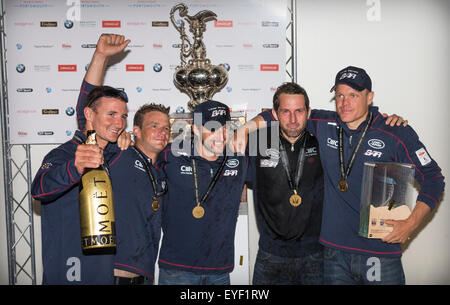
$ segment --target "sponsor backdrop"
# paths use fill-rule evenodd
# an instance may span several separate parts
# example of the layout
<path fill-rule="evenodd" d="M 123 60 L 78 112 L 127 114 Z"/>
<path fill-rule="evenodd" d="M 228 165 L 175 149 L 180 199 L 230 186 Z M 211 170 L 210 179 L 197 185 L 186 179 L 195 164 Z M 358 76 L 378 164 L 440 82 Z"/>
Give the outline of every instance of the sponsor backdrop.
<path fill-rule="evenodd" d="M 7 63 L 10 135 L 12 144 L 63 143 L 71 137 L 76 129 L 75 108 L 80 85 L 101 33 L 121 33 L 131 40 L 123 57 L 109 63 L 105 79 L 105 84 L 124 89 L 130 98 L 127 130 L 131 131 L 133 114 L 143 103 L 156 102 L 171 106 L 172 113 L 180 106 L 187 110 L 188 96 L 178 91 L 172 81 L 173 74 L 180 61 L 180 43 L 179 34 L 171 23 L 169 14 L 172 7 L 182 1 L 162 0 L 23 0 L 19 1 L 5 1 L 6 10 L 5 29 L 7 36 Z M 228 104 L 234 111 L 247 110 L 247 116 L 252 117 L 264 107 L 270 107 L 274 90 L 285 78 L 287 7 L 286 1 L 272 0 L 230 0 L 226 1 L 190 0 L 184 2 L 189 8 L 188 14 L 193 15 L 202 10 L 211 10 L 217 14 L 217 21 L 208 22 L 204 40 L 207 50 L 207 56 L 213 64 L 227 63 L 230 67 L 228 85 L 213 98 Z"/>

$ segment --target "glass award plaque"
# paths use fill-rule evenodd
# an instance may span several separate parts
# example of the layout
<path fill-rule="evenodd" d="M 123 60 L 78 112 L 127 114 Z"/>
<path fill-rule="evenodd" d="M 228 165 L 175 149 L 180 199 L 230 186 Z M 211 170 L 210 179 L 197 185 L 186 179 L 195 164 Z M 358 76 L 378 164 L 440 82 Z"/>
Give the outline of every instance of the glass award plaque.
<path fill-rule="evenodd" d="M 409 217 L 415 205 L 413 186 L 414 180 L 414 168 L 411 164 L 397 163 L 371 162 L 365 162 L 364 167 L 362 185 L 360 212 L 360 216 L 359 235 L 363 237 L 379 239 L 392 232 L 392 226 L 386 225 L 385 220 L 403 220 Z"/>

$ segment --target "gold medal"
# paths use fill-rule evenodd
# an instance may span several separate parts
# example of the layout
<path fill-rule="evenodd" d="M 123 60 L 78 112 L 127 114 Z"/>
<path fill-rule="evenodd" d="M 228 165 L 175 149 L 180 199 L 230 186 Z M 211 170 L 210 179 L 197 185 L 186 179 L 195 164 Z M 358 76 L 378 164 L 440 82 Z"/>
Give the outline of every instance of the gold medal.
<path fill-rule="evenodd" d="M 297 194 L 296 190 L 294 190 L 294 194 L 290 196 L 290 197 L 289 201 L 292 206 L 295 207 L 299 206 L 302 202 L 302 198 Z"/>
<path fill-rule="evenodd" d="M 343 179 L 341 179 L 338 184 L 338 189 L 342 192 L 346 192 L 348 190 L 348 186 L 347 182 Z"/>
<path fill-rule="evenodd" d="M 203 217 L 205 213 L 204 208 L 199 205 L 197 205 L 193 210 L 192 212 L 193 216 L 197 219 L 199 219 Z"/>
<path fill-rule="evenodd" d="M 159 204 L 158 200 L 154 199 L 156 200 L 153 200 L 152 205 L 152 210 L 155 212 L 157 212 L 159 208 Z"/>

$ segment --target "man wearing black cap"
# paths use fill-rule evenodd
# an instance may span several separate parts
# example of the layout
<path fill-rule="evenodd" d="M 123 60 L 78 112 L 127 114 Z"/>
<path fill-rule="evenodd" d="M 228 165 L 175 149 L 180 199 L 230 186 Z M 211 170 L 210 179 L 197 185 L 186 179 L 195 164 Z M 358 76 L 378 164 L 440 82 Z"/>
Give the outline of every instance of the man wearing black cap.
<path fill-rule="evenodd" d="M 230 121 L 230 109 L 224 104 L 211 100 L 202 103 L 195 107 L 192 129 L 194 141 L 174 141 L 167 149 L 162 152 L 160 158 L 165 160 L 168 185 L 167 203 L 164 205 L 162 219 L 163 235 L 159 260 L 159 285 L 202 285 L 225 285 L 230 283 L 229 273 L 234 269 L 234 238 L 240 200 L 247 173 L 248 157 L 226 156 L 226 147 L 228 132 L 227 122 Z"/>
<path fill-rule="evenodd" d="M 338 72 L 331 91 L 335 91 L 336 111 L 313 110 L 306 128 L 318 138 L 324 176 L 325 188 L 323 214 L 320 241 L 326 248 L 324 256 L 324 278 L 326 284 L 405 284 L 405 279 L 401 259 L 402 251 L 401 246 L 419 225 L 427 213 L 436 207 L 444 188 L 444 178 L 438 165 L 430 156 L 414 131 L 411 127 L 388 126 L 387 120 L 383 116 L 372 104 L 374 96 L 371 79 L 363 69 L 350 66 Z M 369 239 L 358 236 L 361 187 L 364 162 L 397 162 L 413 164 L 415 168 L 415 177 L 421 188 L 415 208 L 408 219 L 401 221 L 386 220 L 385 223 L 393 226 L 393 232 L 381 239 Z M 268 122 L 274 120 L 268 111 L 260 115 Z M 377 140 L 378 145 L 373 145 L 373 139 Z"/>

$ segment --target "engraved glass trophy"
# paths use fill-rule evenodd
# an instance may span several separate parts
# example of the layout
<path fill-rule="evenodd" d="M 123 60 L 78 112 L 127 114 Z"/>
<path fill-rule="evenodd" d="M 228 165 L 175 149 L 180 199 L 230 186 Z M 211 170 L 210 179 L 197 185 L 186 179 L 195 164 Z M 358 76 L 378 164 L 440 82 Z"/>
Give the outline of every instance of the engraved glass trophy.
<path fill-rule="evenodd" d="M 414 168 L 411 164 L 397 163 L 371 162 L 366 162 L 364 166 L 361 197 L 360 216 L 359 235 L 368 238 L 382 238 L 392 231 L 392 226 L 386 225 L 385 220 L 403 220 L 409 217 L 415 205 L 415 201 L 413 197 Z"/>

